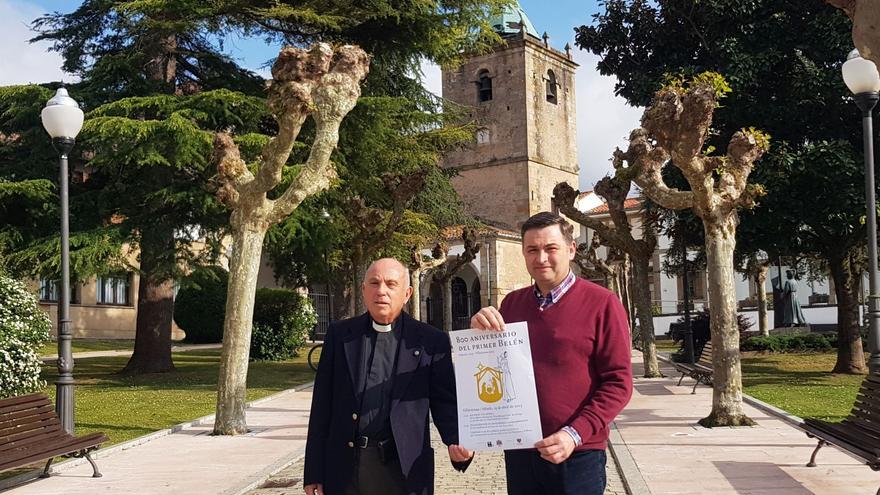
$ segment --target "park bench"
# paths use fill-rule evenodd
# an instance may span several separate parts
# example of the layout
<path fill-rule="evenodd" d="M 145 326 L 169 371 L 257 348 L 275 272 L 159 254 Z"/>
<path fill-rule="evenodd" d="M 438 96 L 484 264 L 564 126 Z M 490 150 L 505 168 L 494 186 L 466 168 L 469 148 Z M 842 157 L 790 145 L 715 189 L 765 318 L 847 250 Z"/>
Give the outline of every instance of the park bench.
<path fill-rule="evenodd" d="M 48 477 L 53 459 L 58 456 L 69 457 L 85 457 L 90 463 L 94 471 L 93 476 L 100 478 L 101 474 L 89 453 L 110 439 L 101 432 L 76 437 L 64 431 L 50 399 L 44 394 L 38 393 L 29 395 L 13 397 L 0 400 L 0 471 L 26 466 L 35 463 L 48 460 L 41 476 Z"/>
<path fill-rule="evenodd" d="M 818 439 L 818 444 L 811 456 L 808 467 L 816 467 L 815 459 L 819 449 L 828 443 L 861 459 L 872 469 L 876 471 L 880 470 L 880 374 L 869 374 L 863 381 L 852 409 L 848 416 L 841 423 L 831 423 L 813 418 L 806 418 L 799 426 L 809 437 Z"/>
<path fill-rule="evenodd" d="M 679 387 L 686 375 L 696 380 L 692 390 L 692 394 L 694 394 L 697 386 L 701 382 L 711 386 L 712 382 L 713 370 L 711 341 L 705 342 L 705 344 L 697 360 L 694 364 L 686 363 L 674 363 L 675 369 L 682 373 L 678 383 Z"/>

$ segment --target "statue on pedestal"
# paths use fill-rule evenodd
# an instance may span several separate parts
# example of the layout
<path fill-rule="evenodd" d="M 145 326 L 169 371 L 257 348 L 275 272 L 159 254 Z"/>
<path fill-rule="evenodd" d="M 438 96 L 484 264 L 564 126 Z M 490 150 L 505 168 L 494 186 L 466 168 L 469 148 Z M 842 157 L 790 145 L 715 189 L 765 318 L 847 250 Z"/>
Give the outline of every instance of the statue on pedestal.
<path fill-rule="evenodd" d="M 790 327 L 799 326 L 804 326 L 808 323 L 805 318 L 800 304 L 797 297 L 797 283 L 794 277 L 794 273 L 790 270 L 786 270 L 786 279 L 782 287 L 782 309 L 783 319 L 782 326 Z"/>

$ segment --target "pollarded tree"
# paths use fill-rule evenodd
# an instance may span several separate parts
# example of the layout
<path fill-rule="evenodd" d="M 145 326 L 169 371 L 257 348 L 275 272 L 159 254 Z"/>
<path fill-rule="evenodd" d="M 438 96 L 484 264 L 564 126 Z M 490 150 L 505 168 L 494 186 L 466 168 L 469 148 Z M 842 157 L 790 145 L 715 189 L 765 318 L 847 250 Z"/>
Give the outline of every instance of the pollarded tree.
<path fill-rule="evenodd" d="M 596 23 L 578 28 L 577 44 L 601 56 L 600 72 L 617 76 L 616 91 L 634 105 L 646 105 L 669 73 L 697 74 L 708 70 L 722 72 L 735 90 L 713 116 L 714 135 L 709 143 L 725 154 L 725 138 L 746 125 L 758 126 L 773 136 L 776 144 L 750 179 L 765 186 L 768 198 L 760 201 L 758 207 L 741 215 L 737 246 L 743 256 L 761 251 L 789 256 L 823 254 L 800 240 L 802 220 L 784 215 L 788 211 L 799 212 L 804 198 L 830 197 L 827 201 L 810 200 L 811 237 L 825 246 L 834 245 L 834 256 L 826 258 L 836 291 L 845 291 L 843 300 L 857 299 L 858 273 L 843 265 L 859 258 L 858 247 L 865 244 L 866 228 L 852 225 L 850 219 L 864 216 L 864 185 L 849 164 L 861 161 L 862 140 L 855 108 L 840 75 L 840 67 L 853 42 L 853 25 L 843 12 L 820 0 L 793 2 L 754 0 L 749 2 L 672 0 L 613 0 L 605 3 L 605 12 L 596 16 Z M 840 362 L 847 356 L 862 356 L 857 323 L 844 306 L 838 305 L 838 332 L 839 360 L 834 370 L 864 370 L 863 359 Z M 774 167 L 791 159 L 784 155 L 809 156 L 813 145 L 824 142 L 835 143 L 835 152 L 825 153 L 821 161 L 777 171 Z M 796 195 L 794 183 L 808 184 L 810 192 Z M 839 242 L 839 233 L 845 228 L 847 242 Z M 871 16 L 859 16 L 857 22 Z"/>
<path fill-rule="evenodd" d="M 415 246 L 411 248 L 412 258 L 409 263 L 410 275 L 410 281 L 413 292 L 411 298 L 411 316 L 417 320 L 421 320 L 421 278 L 432 270 L 446 263 L 448 259 L 448 245 L 443 242 L 439 242 L 432 248 L 430 257 L 423 255 L 421 246 Z"/>
<path fill-rule="evenodd" d="M 843 10 L 853 20 L 852 38 L 854 46 L 859 50 L 861 56 L 874 62 L 876 66 L 880 68 L 880 1 L 876 0 L 825 0 L 830 4 Z"/>
<path fill-rule="evenodd" d="M 439 229 L 448 225 L 468 222 L 462 203 L 452 187 L 447 173 L 437 165 L 443 153 L 473 140 L 474 125 L 454 119 L 456 110 L 433 105 L 425 108 L 406 97 L 362 97 L 340 128 L 339 148 L 334 155 L 338 173 L 333 188 L 315 199 L 310 209 L 299 209 L 280 225 L 270 230 L 267 240 L 267 249 L 276 274 L 288 284 L 305 283 L 316 278 L 315 271 L 323 278 L 327 270 L 316 242 L 327 249 L 327 262 L 332 266 L 335 316 L 346 317 L 362 311 L 360 288 L 362 272 L 371 261 L 384 255 L 408 262 L 412 257 L 411 246 L 427 245 L 438 237 Z M 326 208 L 332 220 L 323 222 L 310 219 L 322 208 Z M 308 260 L 320 270 L 309 269 Z"/>
<path fill-rule="evenodd" d="M 449 260 L 439 268 L 434 270 L 433 278 L 441 285 L 443 292 L 443 330 L 448 332 L 453 330 L 452 291 L 452 280 L 457 273 L 466 265 L 475 259 L 483 244 L 477 240 L 477 232 L 475 228 L 462 228 L 463 251 L 459 254 L 453 260 Z"/>
<path fill-rule="evenodd" d="M 269 87 L 268 104 L 278 123 L 278 134 L 264 146 L 259 162 L 250 168 L 241 158 L 239 148 L 228 133 L 217 133 L 214 140 L 214 160 L 217 164 L 220 186 L 217 192 L 218 199 L 231 210 L 230 222 L 233 240 L 218 393 L 215 434 L 241 434 L 247 431 L 245 415 L 247 371 L 255 293 L 264 237 L 269 228 L 285 219 L 306 198 L 329 187 L 336 173 L 330 158 L 339 138 L 339 127 L 344 117 L 355 105 L 360 94 L 360 84 L 369 70 L 368 56 L 358 47 L 347 45 L 334 49 L 322 42 L 308 49 L 283 48 L 272 68 L 273 81 Z M 315 133 L 308 158 L 286 189 L 272 199 L 268 196 L 282 180 L 283 171 L 302 126 L 309 116 L 315 121 Z"/>
<path fill-rule="evenodd" d="M 596 232 L 602 239 L 605 244 L 612 246 L 628 254 L 631 260 L 634 279 L 631 285 L 635 293 L 635 304 L 643 350 L 644 376 L 648 378 L 662 376 L 657 360 L 654 332 L 652 306 L 650 290 L 650 262 L 657 244 L 657 239 L 654 224 L 647 211 L 643 210 L 641 216 L 641 226 L 642 234 L 640 240 L 634 237 L 624 204 L 631 187 L 631 180 L 621 177 L 604 177 L 595 185 L 595 192 L 605 200 L 613 223 L 613 227 L 578 210 L 574 205 L 579 193 L 565 182 L 557 184 L 553 192 L 553 204 L 567 217 Z"/>
<path fill-rule="evenodd" d="M 720 74 L 703 73 L 688 83 L 674 81 L 656 93 L 653 103 L 646 110 L 642 118 L 642 127 L 632 131 L 627 151 L 615 151 L 614 164 L 618 175 L 632 180 L 641 187 L 645 195 L 662 207 L 675 210 L 690 209 L 702 220 L 706 244 L 709 303 L 712 310 L 711 329 L 713 349 L 713 402 L 711 414 L 699 421 L 704 427 L 754 424 L 743 412 L 741 375 L 733 256 L 736 243 L 737 209 L 752 206 L 762 190 L 747 183 L 755 161 L 769 148 L 769 137 L 753 129 L 745 129 L 733 134 L 724 156 L 704 154 L 705 141 L 709 135 L 713 113 L 721 96 L 729 89 Z M 660 173 L 667 164 L 678 167 L 690 186 L 690 192 L 668 187 Z"/>
<path fill-rule="evenodd" d="M 601 260 L 598 256 L 598 248 L 602 246 L 601 238 L 596 232 L 592 237 L 590 244 L 584 243 L 579 244 L 576 249 L 574 261 L 583 277 L 596 279 L 600 278 L 604 280 L 605 285 L 613 292 L 619 296 L 619 289 L 617 285 L 617 274 L 613 266 L 609 263 L 610 259 L 613 255 L 613 247 L 608 250 L 608 260 Z"/>

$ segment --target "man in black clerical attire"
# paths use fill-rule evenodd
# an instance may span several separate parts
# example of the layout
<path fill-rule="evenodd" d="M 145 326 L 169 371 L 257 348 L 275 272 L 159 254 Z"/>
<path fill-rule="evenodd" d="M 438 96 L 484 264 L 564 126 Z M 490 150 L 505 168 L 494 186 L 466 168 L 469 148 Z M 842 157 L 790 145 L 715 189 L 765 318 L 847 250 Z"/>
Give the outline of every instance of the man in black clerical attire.
<path fill-rule="evenodd" d="M 369 310 L 363 315 L 331 324 L 326 336 L 315 381 L 307 440 L 304 473 L 304 488 L 307 495 L 427 495 L 433 493 L 434 462 L 428 427 L 429 409 L 455 468 L 464 471 L 474 454 L 458 445 L 455 383 L 448 335 L 409 316 L 401 310 L 412 294 L 407 269 L 395 259 L 382 259 L 373 263 L 367 271 L 363 283 L 364 302 Z"/>

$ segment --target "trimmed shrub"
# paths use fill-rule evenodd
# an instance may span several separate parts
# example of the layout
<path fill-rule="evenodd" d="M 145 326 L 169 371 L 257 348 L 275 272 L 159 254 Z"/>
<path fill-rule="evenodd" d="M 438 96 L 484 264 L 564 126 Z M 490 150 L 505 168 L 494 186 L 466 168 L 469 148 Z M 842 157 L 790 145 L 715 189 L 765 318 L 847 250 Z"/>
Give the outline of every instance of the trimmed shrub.
<path fill-rule="evenodd" d="M 39 308 L 37 299 L 24 284 L 0 274 L 0 399 L 35 392 L 45 387 L 45 382 L 40 379 L 41 362 L 38 351 L 50 338 L 51 322 L 47 314 Z"/>
<path fill-rule="evenodd" d="M 224 268 L 217 266 L 199 267 L 182 279 L 180 288 L 175 299 L 174 310 L 174 319 L 178 326 L 186 333 L 185 342 L 192 343 L 217 343 L 222 341 L 228 282 L 228 273 Z"/>
<path fill-rule="evenodd" d="M 710 328 L 710 313 L 708 308 L 695 313 L 691 317 L 691 326 L 694 344 L 694 354 L 696 360 L 699 356 L 705 344 L 711 339 Z M 670 325 L 670 336 L 676 343 L 681 341 L 681 345 L 680 349 L 671 355 L 671 359 L 676 362 L 684 362 L 684 317 L 680 317 L 673 325 Z M 741 342 L 745 333 L 747 333 L 753 324 L 745 315 L 737 314 L 737 321 Z"/>
<path fill-rule="evenodd" d="M 740 346 L 741 351 L 755 351 L 775 353 L 796 352 L 803 352 L 807 351 L 818 352 L 824 352 L 836 348 L 837 340 L 836 335 L 826 335 L 814 333 L 805 333 L 801 334 L 779 335 L 749 337 L 742 342 Z"/>
<path fill-rule="evenodd" d="M 256 292 L 250 355 L 251 360 L 279 361 L 293 357 L 305 346 L 309 333 L 317 322 L 317 315 L 308 297 L 295 291 L 284 289 L 258 289 Z"/>

